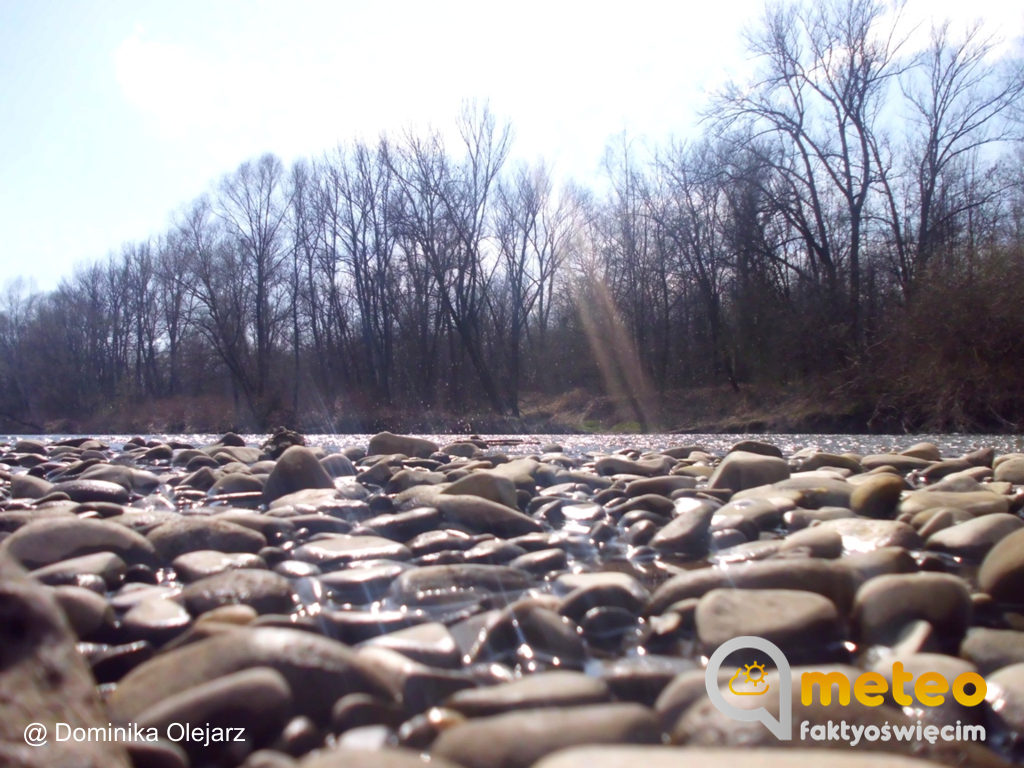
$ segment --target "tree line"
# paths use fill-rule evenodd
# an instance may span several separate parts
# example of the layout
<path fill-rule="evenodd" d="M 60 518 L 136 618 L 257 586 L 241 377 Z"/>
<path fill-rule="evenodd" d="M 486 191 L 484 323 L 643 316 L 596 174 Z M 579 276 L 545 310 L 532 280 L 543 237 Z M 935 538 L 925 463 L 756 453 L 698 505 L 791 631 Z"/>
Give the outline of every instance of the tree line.
<path fill-rule="evenodd" d="M 468 104 L 457 120 L 456 141 L 431 131 L 382 136 L 377 142 L 352 142 L 287 167 L 272 153 L 244 163 L 177 215 L 168 230 L 76 270 L 52 291 L 35 294 L 14 280 L 0 303 L 0 413 L 14 429 L 101 413 L 212 401 L 229 424 L 258 427 L 287 422 L 326 430 L 361 426 L 360 417 L 436 409 L 456 414 L 480 409 L 516 418 L 523 393 L 604 392 L 626 396 L 641 427 L 655 425 L 667 393 L 703 385 L 735 390 L 817 386 L 863 407 L 861 417 L 868 426 L 1013 427 L 1024 415 L 1017 365 L 1023 348 L 1024 156 L 1021 145 L 1023 75 L 1020 64 L 975 28 L 962 33 L 938 25 L 924 50 L 912 51 L 891 8 L 875 0 L 834 0 L 826 3 L 772 5 L 746 39 L 759 69 L 750 80 L 721 89 L 705 108 L 699 137 L 643 148 L 624 135 L 610 143 L 600 184 L 556 184 L 547 165 L 510 162 L 513 130 L 485 105 Z"/>

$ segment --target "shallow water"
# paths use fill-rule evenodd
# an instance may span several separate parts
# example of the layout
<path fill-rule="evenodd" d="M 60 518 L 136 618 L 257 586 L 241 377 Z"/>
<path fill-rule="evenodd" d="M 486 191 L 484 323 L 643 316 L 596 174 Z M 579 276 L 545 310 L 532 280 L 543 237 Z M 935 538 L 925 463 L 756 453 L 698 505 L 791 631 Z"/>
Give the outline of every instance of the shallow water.
<path fill-rule="evenodd" d="M 775 444 L 786 454 L 807 448 L 833 453 L 849 452 L 862 454 L 881 453 L 904 449 L 918 442 L 927 441 L 936 444 L 944 456 L 953 457 L 981 447 L 993 447 L 997 453 L 1024 452 L 1024 435 L 993 434 L 907 434 L 895 435 L 730 433 L 726 434 L 694 433 L 646 433 L 642 434 L 480 434 L 495 447 L 510 455 L 536 454 L 546 444 L 558 444 L 569 454 L 605 453 L 623 449 L 656 450 L 673 446 L 694 445 L 714 454 L 722 454 L 741 439 L 755 439 Z M 328 449 L 367 444 L 372 434 L 306 434 L 307 444 Z M 220 433 L 154 433 L 142 436 L 149 440 L 173 441 L 200 445 L 214 442 L 220 437 Z M 442 445 L 469 438 L 467 433 L 419 434 Z M 88 434 L 118 449 L 134 435 L 123 434 Z M 0 442 L 13 442 L 21 437 L 54 441 L 83 435 L 10 435 L 0 435 Z M 266 437 L 266 433 L 242 434 L 247 443 L 260 444 Z"/>

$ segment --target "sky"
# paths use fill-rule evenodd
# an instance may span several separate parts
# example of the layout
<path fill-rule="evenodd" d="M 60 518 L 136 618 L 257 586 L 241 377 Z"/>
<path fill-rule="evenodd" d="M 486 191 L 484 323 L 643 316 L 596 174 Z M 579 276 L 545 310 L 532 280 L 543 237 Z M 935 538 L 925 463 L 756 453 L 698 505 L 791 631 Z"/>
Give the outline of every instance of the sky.
<path fill-rule="evenodd" d="M 119 251 L 123 244 L 166 232 L 177 212 L 244 161 L 269 151 L 288 161 L 321 154 L 342 142 L 433 127 L 448 131 L 466 99 L 484 100 L 514 127 L 513 159 L 546 161 L 559 178 L 595 179 L 608 143 L 621 135 L 653 144 L 692 133 L 711 94 L 729 80 L 750 73 L 740 32 L 760 18 L 764 0 L 636 0 L 615 2 L 455 0 L 0 0 L 0 290 L 18 275 L 30 279 L 38 290 L 50 290 L 76 267 Z M 949 17 L 959 26 L 977 19 L 1011 43 L 1024 35 L 1024 9 L 1014 0 L 909 0 L 905 15 L 927 29 L 932 17 Z"/>

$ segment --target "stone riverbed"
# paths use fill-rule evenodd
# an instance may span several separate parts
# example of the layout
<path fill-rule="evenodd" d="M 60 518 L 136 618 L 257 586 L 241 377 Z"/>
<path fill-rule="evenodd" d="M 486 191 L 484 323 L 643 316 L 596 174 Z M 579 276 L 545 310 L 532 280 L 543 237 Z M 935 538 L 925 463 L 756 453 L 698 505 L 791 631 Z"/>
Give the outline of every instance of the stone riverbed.
<path fill-rule="evenodd" d="M 699 440 L 680 435 L 607 440 L 431 439 L 401 435 L 313 438 L 282 430 L 269 437 L 228 434 L 201 439 L 12 438 L 0 448 L 0 766 L 325 768 L 570 768 L 792 766 L 999 766 L 1024 764 L 1024 459 L 1012 443 L 958 445 L 954 439 L 877 448 L 787 438 Z M 705 664 L 718 645 L 743 634 L 766 638 L 782 649 L 794 669 L 793 740 L 780 742 L 762 723 L 733 720 L 712 706 L 705 688 Z M 882 675 L 883 704 L 801 702 L 797 679 L 804 670 Z M 898 664 L 916 678 L 931 672 L 948 681 L 973 672 L 985 678 L 986 699 L 970 706 L 948 695 L 936 706 L 902 702 L 893 677 Z M 866 729 L 919 728 L 912 739 L 815 741 L 800 734 L 841 721 Z M 779 678 L 768 664 L 761 707 L 779 715 Z M 983 726 L 984 742 L 927 737 L 942 729 L 960 735 L 964 726 Z M 33 723 L 47 729 L 45 746 L 25 743 Z"/>

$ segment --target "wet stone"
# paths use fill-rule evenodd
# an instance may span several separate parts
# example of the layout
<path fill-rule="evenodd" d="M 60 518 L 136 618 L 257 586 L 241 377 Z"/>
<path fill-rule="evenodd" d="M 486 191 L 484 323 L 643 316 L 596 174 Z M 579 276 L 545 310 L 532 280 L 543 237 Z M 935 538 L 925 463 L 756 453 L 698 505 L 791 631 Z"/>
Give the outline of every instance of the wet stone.
<path fill-rule="evenodd" d="M 448 759 L 467 768 L 492 768 L 499 765 L 508 768 L 527 768 L 543 757 L 564 748 L 581 744 L 660 743 L 661 737 L 660 728 L 652 711 L 637 704 L 614 703 L 513 712 L 486 717 L 474 718 L 443 731 L 431 747 L 431 755 Z M 523 738 L 524 733 L 530 734 L 530 738 Z"/>
<path fill-rule="evenodd" d="M 368 535 L 326 534 L 296 548 L 294 552 L 294 558 L 319 565 L 324 570 L 362 560 L 388 559 L 393 560 L 408 560 L 413 554 L 402 544 L 380 536 Z"/>
<path fill-rule="evenodd" d="M 778 645 L 793 663 L 809 663 L 833 660 L 840 655 L 838 644 L 843 638 L 843 622 L 832 601 L 821 595 L 806 591 L 771 589 L 757 590 L 735 589 L 716 589 L 705 594 L 697 605 L 696 616 L 697 635 L 704 655 L 710 655 L 720 645 L 734 637 L 748 635 L 762 637 Z"/>
<path fill-rule="evenodd" d="M 189 612 L 194 615 L 225 605 L 241 604 L 250 606 L 260 613 L 270 613 L 289 612 L 293 606 L 292 590 L 289 580 L 271 571 L 256 569 L 230 570 L 201 579 L 188 585 L 183 592 L 183 597 Z"/>

